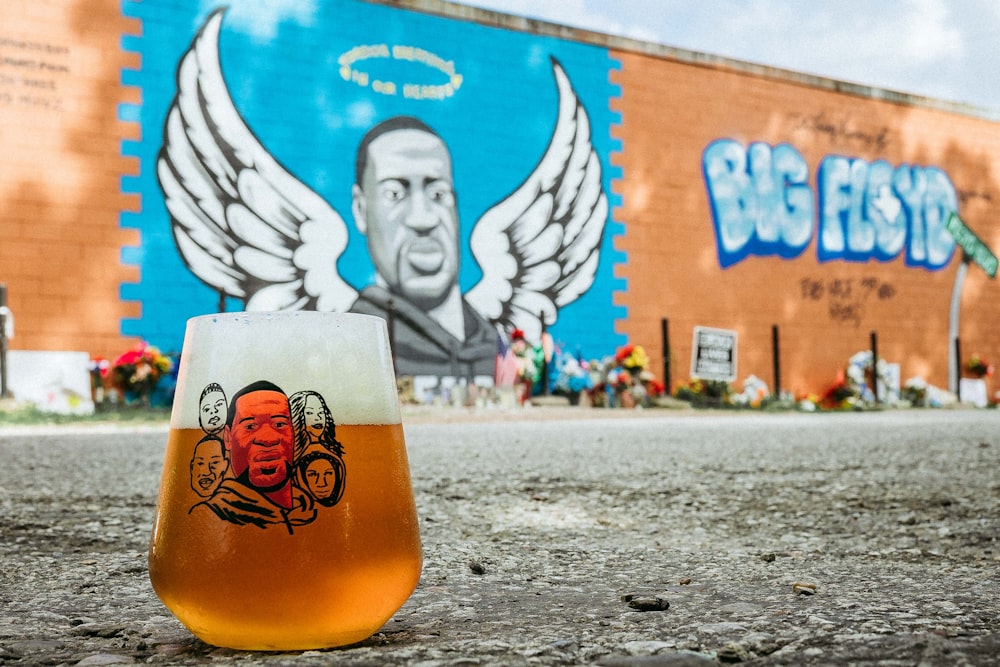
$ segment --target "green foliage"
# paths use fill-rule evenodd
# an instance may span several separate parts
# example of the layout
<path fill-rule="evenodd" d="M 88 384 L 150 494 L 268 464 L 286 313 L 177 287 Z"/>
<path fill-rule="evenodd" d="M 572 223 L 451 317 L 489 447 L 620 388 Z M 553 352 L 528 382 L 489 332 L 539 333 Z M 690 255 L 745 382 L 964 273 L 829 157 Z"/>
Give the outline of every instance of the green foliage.
<path fill-rule="evenodd" d="M 697 407 L 727 407 L 731 405 L 731 397 L 733 393 L 732 385 L 723 381 L 703 380 L 694 378 L 687 385 L 676 388 L 675 398 L 687 401 Z"/>
<path fill-rule="evenodd" d="M 124 407 L 120 409 L 101 411 L 90 414 L 62 414 L 40 410 L 33 405 L 17 405 L 5 406 L 0 403 L 0 428 L 6 425 L 48 425 L 102 423 L 165 423 L 169 420 L 170 410 L 140 407 Z"/>

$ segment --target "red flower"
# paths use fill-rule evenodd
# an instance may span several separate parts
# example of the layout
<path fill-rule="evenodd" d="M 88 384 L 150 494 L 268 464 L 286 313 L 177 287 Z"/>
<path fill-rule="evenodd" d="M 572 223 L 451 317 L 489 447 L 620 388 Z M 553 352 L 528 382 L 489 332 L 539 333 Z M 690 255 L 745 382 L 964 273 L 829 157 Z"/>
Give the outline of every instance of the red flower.
<path fill-rule="evenodd" d="M 634 345 L 630 344 L 618 349 L 615 356 L 615 360 L 620 363 L 626 359 L 633 353 Z"/>
<path fill-rule="evenodd" d="M 114 360 L 113 366 L 128 365 L 134 365 L 143 359 L 146 345 L 141 343 L 136 347 L 127 351 Z"/>

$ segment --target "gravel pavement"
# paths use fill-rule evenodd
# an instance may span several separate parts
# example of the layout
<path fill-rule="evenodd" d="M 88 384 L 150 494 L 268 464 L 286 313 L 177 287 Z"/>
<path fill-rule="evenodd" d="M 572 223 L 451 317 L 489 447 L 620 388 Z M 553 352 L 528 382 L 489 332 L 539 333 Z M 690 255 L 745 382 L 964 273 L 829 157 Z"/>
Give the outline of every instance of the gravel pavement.
<path fill-rule="evenodd" d="M 258 665 L 713 665 L 1000 665 L 1000 410 L 920 410 L 833 414 L 643 411 L 535 408 L 513 411 L 416 408 L 403 413 L 424 549 L 424 569 L 417 591 L 373 638 L 349 648 L 298 653 L 247 653 L 211 647 L 194 638 L 157 600 L 147 579 L 146 551 L 165 441 L 165 426 L 0 428 L 0 665 L 221 664 Z"/>

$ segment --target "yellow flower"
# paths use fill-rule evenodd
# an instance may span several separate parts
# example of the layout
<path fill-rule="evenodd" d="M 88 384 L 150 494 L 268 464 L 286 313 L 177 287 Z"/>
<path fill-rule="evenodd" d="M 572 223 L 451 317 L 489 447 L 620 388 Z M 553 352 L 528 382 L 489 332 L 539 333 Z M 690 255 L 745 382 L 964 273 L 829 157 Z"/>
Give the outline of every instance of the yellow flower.
<path fill-rule="evenodd" d="M 624 366 L 628 368 L 644 368 L 649 364 L 649 359 L 643 347 L 639 345 L 635 345 L 632 350 L 630 355 L 624 360 Z"/>

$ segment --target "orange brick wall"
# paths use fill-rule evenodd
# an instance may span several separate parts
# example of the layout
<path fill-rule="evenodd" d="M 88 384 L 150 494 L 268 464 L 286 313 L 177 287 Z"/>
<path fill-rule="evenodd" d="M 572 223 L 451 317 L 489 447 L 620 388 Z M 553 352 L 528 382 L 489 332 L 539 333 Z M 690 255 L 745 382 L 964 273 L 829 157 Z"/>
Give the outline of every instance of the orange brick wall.
<path fill-rule="evenodd" d="M 118 104 L 140 102 L 138 91 L 120 86 L 122 67 L 138 67 L 138 57 L 120 51 L 121 34 L 136 34 L 142 26 L 122 17 L 118 0 L 31 0 L 0 3 L 0 235 L 0 281 L 6 284 L 16 327 L 11 349 L 56 350 L 83 350 L 95 355 L 115 356 L 132 343 L 120 335 L 120 320 L 138 315 L 138 307 L 120 300 L 120 283 L 138 280 L 138 269 L 120 264 L 121 247 L 139 245 L 137 232 L 119 229 L 119 212 L 138 203 L 120 194 L 120 177 L 137 173 L 137 161 L 121 157 L 121 141 L 137 137 L 138 125 L 118 121 Z"/>
<path fill-rule="evenodd" d="M 961 218 L 993 249 L 1000 248 L 1000 226 L 997 221 L 1000 132 L 994 123 L 923 108 L 915 108 L 732 71 L 720 66 L 697 66 L 618 51 L 622 69 L 610 74 L 623 93 L 611 106 L 623 116 L 618 136 L 624 148 L 613 160 L 624 172 L 614 187 L 623 204 L 616 212 L 626 229 L 617 246 L 629 256 L 617 272 L 629 285 L 616 302 L 629 310 L 619 328 L 631 341 L 647 344 L 656 370 L 663 367 L 659 349 L 661 318 L 669 318 L 674 386 L 689 379 L 693 327 L 700 325 L 737 330 L 739 337 L 739 380 L 752 373 L 772 384 L 772 324 L 780 328 L 782 388 L 804 395 L 830 386 L 853 353 L 870 348 L 870 332 L 877 332 L 879 357 L 901 364 L 901 381 L 917 375 L 938 386 L 948 387 L 949 305 L 961 252 L 957 250 L 949 266 L 937 271 L 906 266 L 902 255 L 889 262 L 818 261 L 815 234 L 806 251 L 794 259 L 752 255 L 724 269 L 720 265 L 702 163 L 703 150 L 714 140 L 728 138 L 745 145 L 756 141 L 794 146 L 806 160 L 815 194 L 816 171 L 825 155 L 835 155 L 939 167 L 949 175 L 959 195 Z M 998 286 L 972 265 L 963 291 L 960 334 L 964 358 L 975 351 L 992 360 L 1000 353 Z"/>
<path fill-rule="evenodd" d="M 809 247 L 793 259 L 751 255 L 723 268 L 717 250 L 702 154 L 713 141 L 788 143 L 806 160 L 815 195 L 816 171 L 828 155 L 941 168 L 957 189 L 961 217 L 994 250 L 1000 249 L 1000 225 L 997 224 L 1000 131 L 999 124 L 924 107 L 913 107 L 796 83 L 791 76 L 776 78 L 730 69 L 719 64 L 692 65 L 654 56 L 611 50 L 611 60 L 621 64 L 607 74 L 621 95 L 607 101 L 621 122 L 611 130 L 622 149 L 600 157 L 622 173 L 613 182 L 617 250 L 628 260 L 612 267 L 625 286 L 607 312 L 627 342 L 643 344 L 658 373 L 664 362 L 660 353 L 660 319 L 668 318 L 672 343 L 672 378 L 674 386 L 688 380 L 692 334 L 695 325 L 735 329 L 740 334 L 738 379 L 754 374 L 772 383 L 771 327 L 777 324 L 781 337 L 782 388 L 801 394 L 820 391 L 832 383 L 851 355 L 869 347 L 871 332 L 877 332 L 880 356 L 901 364 L 902 379 L 920 375 L 937 386 L 948 386 L 948 315 L 960 252 L 941 271 L 907 266 L 902 255 L 889 262 L 818 261 L 815 235 Z M 167 275 L 180 267 L 156 261 L 150 234 L 121 226 L 123 211 L 152 215 L 162 203 L 122 193 L 122 178 L 140 175 L 138 158 L 123 157 L 123 144 L 149 138 L 161 130 L 160 120 L 152 120 L 142 138 L 138 123 L 120 120 L 122 105 L 141 105 L 139 89 L 122 86 L 122 70 L 141 69 L 140 56 L 122 50 L 122 35 L 141 35 L 141 21 L 123 17 L 119 0 L 35 0 L 0 3 L 0 281 L 8 286 L 8 302 L 17 319 L 12 349 L 84 350 L 95 356 L 114 357 L 135 341 L 122 335 L 123 322 L 131 331 L 160 330 L 142 320 L 139 304 L 121 298 L 141 277 L 154 295 L 180 278 Z M 970 268 L 961 303 L 961 334 L 964 356 L 978 352 L 990 360 L 1000 357 L 998 284 L 976 267 Z M 145 43 L 144 48 L 182 51 L 190 35 L 184 30 L 170 44 Z M 173 71 L 150 72 L 144 81 L 171 88 Z M 594 65 L 602 77 L 609 61 L 607 50 L 595 49 Z M 195 13 L 189 6 L 156 5 L 156 12 Z M 368 16 L 366 3 L 349 3 L 358 14 Z M 129 265 L 122 265 L 122 252 L 131 253 Z"/>

